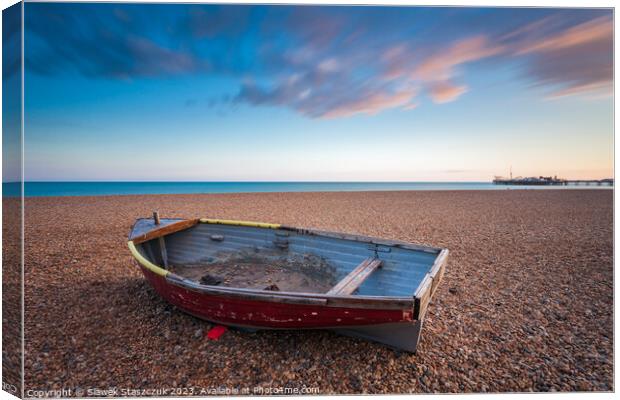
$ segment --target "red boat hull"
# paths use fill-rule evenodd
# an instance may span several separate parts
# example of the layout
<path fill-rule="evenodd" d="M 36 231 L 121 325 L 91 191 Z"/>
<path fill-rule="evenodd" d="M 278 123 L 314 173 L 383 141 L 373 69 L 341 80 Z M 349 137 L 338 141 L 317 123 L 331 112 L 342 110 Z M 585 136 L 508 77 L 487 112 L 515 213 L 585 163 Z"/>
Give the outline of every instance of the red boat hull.
<path fill-rule="evenodd" d="M 324 329 L 400 323 L 412 324 L 412 310 L 364 308 L 354 307 L 336 307 L 324 305 L 295 304 L 248 299 L 232 296 L 222 296 L 202 293 L 184 288 L 173 284 L 164 277 L 157 275 L 145 268 L 141 267 L 143 273 L 158 293 L 166 300 L 180 309 L 199 318 L 225 325 L 256 328 L 261 329 Z"/>

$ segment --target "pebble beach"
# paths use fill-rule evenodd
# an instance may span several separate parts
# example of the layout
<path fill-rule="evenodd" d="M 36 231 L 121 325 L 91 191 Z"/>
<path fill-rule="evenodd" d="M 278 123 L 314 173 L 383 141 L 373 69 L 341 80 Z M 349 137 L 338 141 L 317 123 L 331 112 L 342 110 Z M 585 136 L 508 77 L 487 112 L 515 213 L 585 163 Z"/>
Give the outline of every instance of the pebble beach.
<path fill-rule="evenodd" d="M 116 392 L 136 395 L 199 394 L 201 389 L 265 395 L 276 388 L 297 388 L 305 394 L 414 393 L 566 391 L 613 391 L 613 190 L 529 190 L 276 193 L 25 198 L 25 390 L 71 389 L 73 394 L 89 395 L 88 390 L 150 389 L 154 392 Z M 450 249 L 446 273 L 429 307 L 417 354 L 398 352 L 381 345 L 324 331 L 264 331 L 249 333 L 229 329 L 217 340 L 208 340 L 206 333 L 214 325 L 183 313 L 161 299 L 145 280 L 127 249 L 127 234 L 136 217 L 149 217 L 154 209 L 163 217 L 203 217 L 261 221 L 395 239 Z M 156 392 L 174 388 L 180 392 Z"/>

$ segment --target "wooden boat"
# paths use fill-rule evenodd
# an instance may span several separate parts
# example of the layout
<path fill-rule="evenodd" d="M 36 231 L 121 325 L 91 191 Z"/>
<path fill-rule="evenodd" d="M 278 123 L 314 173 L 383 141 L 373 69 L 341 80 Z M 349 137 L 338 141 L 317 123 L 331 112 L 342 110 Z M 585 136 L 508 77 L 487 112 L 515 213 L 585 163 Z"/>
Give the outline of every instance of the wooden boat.
<path fill-rule="evenodd" d="M 161 219 L 156 215 L 152 218 L 138 219 L 131 230 L 128 245 L 147 280 L 163 298 L 185 312 L 218 324 L 247 329 L 326 329 L 379 342 L 404 351 L 415 352 L 428 305 L 444 273 L 448 250 L 389 240 L 264 223 L 210 219 Z"/>

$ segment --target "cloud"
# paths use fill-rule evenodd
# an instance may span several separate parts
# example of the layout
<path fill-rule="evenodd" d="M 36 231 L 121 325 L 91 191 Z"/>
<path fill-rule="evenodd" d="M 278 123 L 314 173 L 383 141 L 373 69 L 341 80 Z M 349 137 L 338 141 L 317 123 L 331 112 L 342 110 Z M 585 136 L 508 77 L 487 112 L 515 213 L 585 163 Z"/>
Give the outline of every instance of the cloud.
<path fill-rule="evenodd" d="M 460 85 L 454 85 L 447 81 L 443 81 L 432 84 L 429 89 L 429 93 L 434 103 L 439 104 L 446 103 L 454 101 L 463 94 L 467 92 L 468 90 L 467 86 Z"/>
<path fill-rule="evenodd" d="M 579 96 L 588 99 L 599 99 L 609 97 L 613 95 L 613 86 L 607 82 L 597 82 L 593 83 L 578 85 L 573 85 L 551 92 L 546 98 L 552 100 L 570 96 Z"/>
<path fill-rule="evenodd" d="M 332 118 L 347 117 L 359 114 L 363 114 L 374 115 L 384 110 L 400 107 L 406 109 L 412 109 L 416 107 L 411 102 L 416 93 L 411 90 L 403 90 L 395 92 L 381 92 L 369 93 L 365 96 L 360 98 L 354 98 L 340 104 L 335 105 L 320 116 L 326 118 Z"/>
<path fill-rule="evenodd" d="M 281 70 L 291 70 L 290 74 L 279 77 L 269 85 L 259 85 L 254 82 L 244 84 L 235 99 L 235 103 L 245 103 L 257 106 L 264 105 L 289 107 L 306 116 L 313 118 L 341 118 L 360 114 L 373 115 L 389 109 L 411 110 L 419 106 L 415 99 L 419 87 L 426 87 L 433 101 L 437 104 L 453 101 L 468 90 L 466 86 L 453 84 L 450 79 L 457 74 L 457 68 L 465 63 L 482 59 L 498 53 L 501 47 L 491 44 L 483 35 L 456 41 L 434 51 L 420 60 L 410 56 L 414 50 L 405 44 L 395 46 L 391 43 L 383 44 L 384 50 L 380 51 L 381 57 L 376 57 L 373 49 L 351 50 L 347 47 L 334 53 L 306 46 L 293 49 L 280 55 Z"/>
<path fill-rule="evenodd" d="M 339 62 L 334 58 L 329 58 L 319 63 L 318 68 L 320 71 L 328 73 L 337 71 L 339 68 Z"/>
<path fill-rule="evenodd" d="M 373 115 L 390 108 L 411 109 L 415 107 L 412 102 L 416 95 L 416 91 L 414 87 L 398 88 L 372 81 L 349 82 L 341 75 L 328 79 L 316 78 L 321 74 L 315 71 L 304 75 L 294 75 L 283 80 L 270 88 L 259 87 L 255 82 L 246 82 L 233 101 L 237 103 L 247 103 L 253 105 L 287 106 L 306 116 L 313 118 L 336 118 L 347 117 L 359 114 Z"/>
<path fill-rule="evenodd" d="M 386 64 L 384 74 L 383 74 L 386 79 L 396 79 L 405 75 L 410 68 L 410 64 L 407 60 L 412 58 L 409 54 L 414 52 L 405 45 L 401 43 L 387 48 L 380 57 L 381 61 Z"/>
<path fill-rule="evenodd" d="M 613 77 L 613 22 L 611 17 L 603 16 L 586 21 L 570 27 L 549 32 L 545 30 L 545 25 L 539 24 L 525 27 L 516 35 L 517 39 L 512 45 L 514 49 L 514 55 L 526 58 L 525 71 L 527 78 L 533 82 L 535 86 L 551 88 L 548 98 L 555 99 L 570 96 L 578 96 L 584 98 L 598 98 L 612 95 Z M 554 19 L 546 19 L 545 23 L 554 24 Z"/>
<path fill-rule="evenodd" d="M 350 26 L 351 19 L 344 15 L 337 12 L 325 12 L 325 9 L 320 7 L 289 7 L 290 12 L 284 20 L 284 27 L 287 31 L 292 33 L 302 42 L 307 46 L 317 49 L 324 48 L 334 45 L 339 36 L 343 35 L 346 28 Z"/>
<path fill-rule="evenodd" d="M 553 51 L 569 48 L 579 47 L 588 43 L 601 41 L 605 42 L 611 40 L 613 33 L 613 23 L 611 19 L 607 17 L 599 17 L 565 30 L 554 35 L 537 40 L 533 40 L 522 43 L 516 54 L 524 54 L 536 52 Z"/>
<path fill-rule="evenodd" d="M 3 22 L 2 33 L 3 53 L 2 62 L 3 78 L 6 79 L 15 75 L 20 72 L 21 64 L 19 55 L 21 52 L 21 3 L 19 3 L 2 11 Z"/>
<path fill-rule="evenodd" d="M 243 34 L 246 28 L 252 8 L 251 7 L 236 5 L 213 5 L 208 7 L 193 7 L 188 9 L 188 14 L 187 18 L 182 19 L 182 25 L 187 25 L 192 35 L 197 39 L 212 38 L 223 36 L 232 37 L 237 37 Z"/>
<path fill-rule="evenodd" d="M 613 30 L 611 12 L 603 10 L 523 10 L 514 15 L 500 9 L 473 9 L 361 7 L 243 6 L 226 5 L 56 4 L 33 3 L 28 5 L 26 63 L 27 71 L 50 76 L 77 73 L 93 79 L 115 79 L 164 78 L 192 75 L 226 76 L 238 82 L 238 89 L 230 92 L 231 98 L 220 105 L 276 106 L 290 109 L 309 118 L 340 118 L 358 115 L 373 115 L 389 109 L 409 110 L 416 107 L 425 93 L 436 105 L 451 102 L 476 87 L 468 83 L 469 73 L 476 67 L 498 63 L 510 64 L 533 86 L 545 88 L 550 97 L 609 95 L 613 73 Z"/>
<path fill-rule="evenodd" d="M 456 85 L 450 80 L 459 73 L 458 68 L 464 64 L 480 60 L 497 55 L 505 50 L 503 46 L 492 43 L 484 36 L 478 35 L 456 41 L 444 48 L 439 49 L 425 58 L 413 68 L 413 72 L 409 73 L 409 79 L 422 82 L 427 89 L 428 94 L 436 105 L 456 101 L 460 96 L 468 91 L 468 87 L 464 85 Z M 402 58 L 402 50 L 393 49 L 387 58 L 393 57 Z M 388 71 L 388 77 L 394 76 L 394 69 Z"/>
<path fill-rule="evenodd" d="M 144 76 L 148 76 L 162 74 L 177 74 L 186 73 L 199 70 L 204 70 L 208 69 L 208 62 L 202 61 L 190 54 L 172 50 L 162 47 L 147 39 L 136 37 L 130 37 L 126 39 L 127 49 L 131 59 L 137 61 L 129 69 L 133 69 L 133 72 Z"/>
<path fill-rule="evenodd" d="M 87 77 L 121 79 L 126 79 L 190 73 L 209 69 L 209 63 L 190 52 L 180 49 L 179 43 L 162 44 L 145 34 L 147 28 L 158 22 L 164 24 L 155 13 L 151 22 L 141 21 L 134 8 L 108 7 L 95 13 L 93 7 L 69 7 L 65 4 L 32 4 L 29 8 L 25 25 L 28 35 L 28 45 L 25 50 L 25 61 L 27 68 L 40 74 L 55 75 L 75 71 Z"/>
<path fill-rule="evenodd" d="M 502 47 L 492 43 L 484 36 L 477 36 L 457 41 L 446 49 L 441 50 L 427 58 L 415 68 L 412 74 L 412 78 L 428 81 L 440 81 L 452 78 L 455 73 L 455 68 L 463 64 L 496 55 L 502 51 Z"/>

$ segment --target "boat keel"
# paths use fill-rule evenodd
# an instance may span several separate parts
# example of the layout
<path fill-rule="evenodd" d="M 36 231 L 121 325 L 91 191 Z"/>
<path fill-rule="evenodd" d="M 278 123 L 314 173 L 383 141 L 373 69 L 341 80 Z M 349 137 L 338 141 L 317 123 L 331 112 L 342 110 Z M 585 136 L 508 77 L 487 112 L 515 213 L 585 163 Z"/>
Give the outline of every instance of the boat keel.
<path fill-rule="evenodd" d="M 384 344 L 395 349 L 408 352 L 415 353 L 421 334 L 422 321 L 416 321 L 409 323 L 393 323 L 370 326 L 366 326 L 338 329 L 331 329 L 335 332 L 343 335 L 361 338 L 372 341 Z"/>

